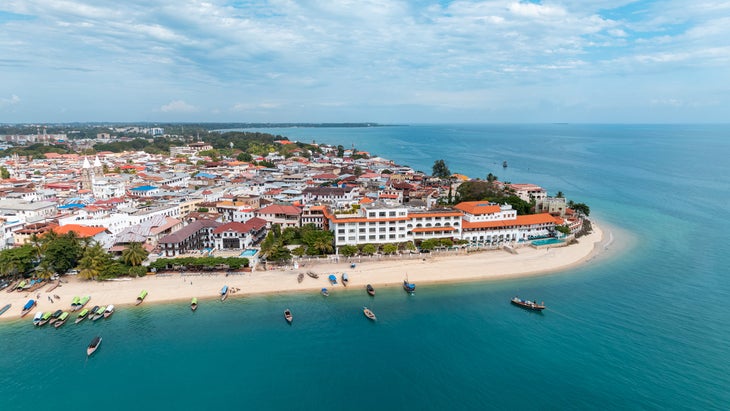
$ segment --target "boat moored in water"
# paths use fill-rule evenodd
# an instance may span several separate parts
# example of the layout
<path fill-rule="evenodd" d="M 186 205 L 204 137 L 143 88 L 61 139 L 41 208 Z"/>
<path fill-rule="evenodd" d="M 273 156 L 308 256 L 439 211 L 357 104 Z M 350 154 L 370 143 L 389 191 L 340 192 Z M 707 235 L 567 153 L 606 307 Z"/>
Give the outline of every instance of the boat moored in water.
<path fill-rule="evenodd" d="M 89 314 L 90 310 L 85 308 L 81 310 L 81 312 L 77 315 L 77 319 L 75 321 L 76 325 L 85 319 L 86 319 Z"/>
<path fill-rule="evenodd" d="M 114 313 L 115 309 L 114 305 L 110 305 L 108 306 L 107 306 L 103 313 L 103 317 L 106 318 L 108 318 Z"/>
<path fill-rule="evenodd" d="M 229 288 L 226 284 L 221 290 L 220 293 L 221 297 L 221 301 L 225 301 L 229 293 Z"/>
<path fill-rule="evenodd" d="M 190 308 L 193 312 L 196 311 L 196 310 L 198 306 L 197 298 L 195 297 L 193 297 L 190 304 Z"/>
<path fill-rule="evenodd" d="M 87 356 L 91 356 L 99 347 L 101 343 L 102 339 L 100 336 L 96 336 L 87 347 Z"/>
<path fill-rule="evenodd" d="M 286 321 L 290 324 L 292 323 L 293 319 L 293 317 L 290 310 L 288 309 L 287 308 L 284 312 L 284 317 Z"/>
<path fill-rule="evenodd" d="M 60 309 L 52 313 L 50 320 L 47 322 L 51 325 L 55 323 L 62 314 L 64 312 Z"/>
<path fill-rule="evenodd" d="M 55 323 L 54 322 L 54 327 L 57 328 L 65 324 L 70 314 L 69 312 L 63 312 L 59 317 Z"/>
<path fill-rule="evenodd" d="M 403 287 L 406 292 L 410 294 L 413 294 L 415 291 L 416 285 L 412 283 L 409 283 L 407 279 L 403 281 Z"/>
<path fill-rule="evenodd" d="M 375 296 L 375 291 L 372 285 L 371 284 L 367 284 L 366 287 L 366 292 L 371 296 Z"/>
<path fill-rule="evenodd" d="M 44 313 L 40 311 L 36 313 L 33 319 L 33 325 L 35 326 L 39 326 L 40 322 L 41 321 L 44 314 Z"/>
<path fill-rule="evenodd" d="M 46 312 L 44 313 L 43 313 L 41 318 L 39 322 L 35 325 L 39 326 L 42 326 L 46 324 L 50 321 L 52 313 L 53 312 Z"/>
<path fill-rule="evenodd" d="M 106 309 L 106 306 L 100 306 L 96 311 L 91 314 L 90 315 L 90 320 L 92 321 L 96 321 L 103 317 L 104 313 Z"/>
<path fill-rule="evenodd" d="M 373 312 L 369 309 L 367 307 L 363 307 L 363 312 L 365 316 L 369 319 L 373 321 L 377 320 L 377 318 Z"/>
<path fill-rule="evenodd" d="M 542 301 L 542 303 L 538 303 L 535 301 L 528 300 L 524 300 L 516 296 L 511 299 L 511 303 L 525 309 L 536 311 L 543 311 L 546 307 Z"/>
<path fill-rule="evenodd" d="M 322 288 L 321 290 L 321 294 L 326 297 L 329 296 L 329 292 L 327 288 Z"/>

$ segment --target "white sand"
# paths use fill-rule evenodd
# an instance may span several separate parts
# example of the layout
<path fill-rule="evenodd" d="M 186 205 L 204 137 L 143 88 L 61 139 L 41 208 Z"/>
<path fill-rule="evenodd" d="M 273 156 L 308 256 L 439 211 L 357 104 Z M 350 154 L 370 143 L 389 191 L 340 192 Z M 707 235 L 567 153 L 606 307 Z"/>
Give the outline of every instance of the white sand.
<path fill-rule="evenodd" d="M 12 303 L 11 309 L 1 316 L 0 320 L 18 319 L 25 302 L 41 293 L 38 305 L 24 318 L 31 319 L 36 311 L 69 310 L 73 297 L 88 295 L 92 297 L 87 307 L 113 304 L 118 307 L 133 304 L 142 289 L 150 292 L 143 304 L 190 300 L 193 296 L 201 300 L 218 298 L 220 290 L 224 285 L 241 290 L 228 297 L 233 298 L 253 294 L 310 291 L 328 287 L 332 293 L 342 289 L 340 274 L 345 271 L 349 277 L 349 288 L 363 289 L 366 284 L 377 286 L 400 286 L 407 275 L 410 282 L 418 284 L 499 279 L 543 274 L 565 269 L 590 260 L 607 247 L 607 241 L 613 241 L 613 234 L 605 235 L 598 225 L 593 223 L 593 234 L 580 238 L 577 244 L 540 250 L 530 247 L 517 248 L 517 255 L 498 250 L 425 258 L 359 262 L 353 270 L 348 263 L 324 263 L 303 267 L 298 270 L 257 272 L 228 276 L 224 274 L 184 275 L 177 274 L 166 276 L 155 275 L 124 281 L 82 281 L 70 276 L 63 279 L 67 281 L 49 293 L 46 286 L 32 293 L 0 291 L 0 307 Z M 296 274 L 310 270 L 320 274 L 317 280 L 306 275 L 300 284 Z M 338 285 L 330 286 L 327 277 L 331 273 L 338 273 Z M 51 303 L 47 297 L 54 294 L 60 296 Z"/>

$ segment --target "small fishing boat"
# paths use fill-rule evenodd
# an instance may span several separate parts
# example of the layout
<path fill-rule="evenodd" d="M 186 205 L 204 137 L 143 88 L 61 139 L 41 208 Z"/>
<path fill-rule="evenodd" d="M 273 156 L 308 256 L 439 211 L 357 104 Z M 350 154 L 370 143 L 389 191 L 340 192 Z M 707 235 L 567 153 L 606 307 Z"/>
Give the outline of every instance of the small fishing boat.
<path fill-rule="evenodd" d="M 102 339 L 100 336 L 96 336 L 87 347 L 87 356 L 91 356 L 99 347 L 102 341 Z"/>
<path fill-rule="evenodd" d="M 71 305 L 71 311 L 75 311 L 79 308 L 80 300 L 81 300 L 80 297 L 76 296 L 74 297 L 73 297 Z"/>
<path fill-rule="evenodd" d="M 110 305 L 108 306 L 107 306 L 103 313 L 103 317 L 106 318 L 108 318 L 114 313 L 115 309 L 114 305 Z"/>
<path fill-rule="evenodd" d="M 88 317 L 91 320 L 100 307 L 98 306 L 94 306 L 89 310 Z"/>
<path fill-rule="evenodd" d="M 525 309 L 536 311 L 541 311 L 546 308 L 544 302 L 538 304 L 536 301 L 524 300 L 516 296 L 511 299 L 511 303 Z"/>
<path fill-rule="evenodd" d="M 106 306 L 100 306 L 96 311 L 91 314 L 90 315 L 90 320 L 92 321 L 96 321 L 103 317 L 103 315 L 106 309 Z"/>
<path fill-rule="evenodd" d="M 310 277 L 315 279 L 319 278 L 319 275 L 316 273 L 312 271 L 307 271 L 306 275 L 307 274 Z"/>
<path fill-rule="evenodd" d="M 403 281 L 403 287 L 406 292 L 410 294 L 413 294 L 415 291 L 416 285 L 412 283 L 409 283 L 407 279 Z"/>
<path fill-rule="evenodd" d="M 377 318 L 373 312 L 369 309 L 367 307 L 363 307 L 363 312 L 365 316 L 369 319 L 374 321 L 378 319 Z"/>
<path fill-rule="evenodd" d="M 35 325 L 39 326 L 42 326 L 46 324 L 50 321 L 52 313 L 53 312 L 46 312 L 44 313 L 43 313 L 41 318 L 39 322 Z"/>
<path fill-rule="evenodd" d="M 369 295 L 371 296 L 375 296 L 375 291 L 371 284 L 367 284 L 366 286 L 366 290 Z"/>
<path fill-rule="evenodd" d="M 221 297 L 221 301 L 225 301 L 229 293 L 229 289 L 227 285 L 226 285 L 221 289 L 220 293 Z"/>
<path fill-rule="evenodd" d="M 328 278 L 330 282 L 332 285 L 336 285 L 337 283 L 337 278 L 334 274 L 330 274 Z"/>
<path fill-rule="evenodd" d="M 33 325 L 35 326 L 39 326 L 40 321 L 41 321 L 44 314 L 44 313 L 39 311 L 39 312 L 36 313 L 33 319 Z"/>
<path fill-rule="evenodd" d="M 284 312 L 284 317 L 286 321 L 290 324 L 292 323 L 293 319 L 293 317 L 290 310 L 288 309 L 287 308 Z"/>
<path fill-rule="evenodd" d="M 7 304 L 1 309 L 0 310 L 0 315 L 1 315 L 7 311 L 11 308 L 12 304 Z"/>
<path fill-rule="evenodd" d="M 504 163 L 502 164 L 503 168 L 507 168 L 508 166 L 508 164 L 506 160 L 502 162 Z"/>
<path fill-rule="evenodd" d="M 85 319 L 86 319 L 90 311 L 88 311 L 90 310 L 85 308 L 81 310 L 81 312 L 77 315 L 77 319 L 75 321 L 76 325 Z"/>
<path fill-rule="evenodd" d="M 351 263 L 350 266 L 350 268 L 354 269 L 356 266 L 356 264 L 355 263 Z"/>
<path fill-rule="evenodd" d="M 302 282 L 304 277 L 304 273 L 299 273 L 297 279 L 298 283 L 301 283 Z"/>
<path fill-rule="evenodd" d="M 142 303 L 148 294 L 149 293 L 145 290 L 143 290 L 139 295 L 136 300 L 135 306 L 136 305 L 138 305 Z"/>
<path fill-rule="evenodd" d="M 321 290 L 321 294 L 326 297 L 329 296 L 329 292 L 327 288 L 322 288 Z"/>
<path fill-rule="evenodd" d="M 81 309 L 90 301 L 91 297 L 89 296 L 85 296 L 81 298 L 76 309 L 77 310 Z"/>
<path fill-rule="evenodd" d="M 63 312 L 61 309 L 57 310 L 52 314 L 50 320 L 47 322 L 52 325 L 53 324 L 56 322 Z"/>
<path fill-rule="evenodd" d="M 197 298 L 195 297 L 193 297 L 190 304 L 190 308 L 193 312 L 197 309 L 198 305 Z"/>
<path fill-rule="evenodd" d="M 347 274 L 348 273 L 342 273 L 341 278 L 343 286 L 347 286 L 348 282 L 349 282 L 349 278 Z"/>
<path fill-rule="evenodd" d="M 54 323 L 54 327 L 57 328 L 65 324 L 70 314 L 69 312 L 63 312 L 59 317 L 57 321 Z"/>
<path fill-rule="evenodd" d="M 25 304 L 21 312 L 21 317 L 22 317 L 28 314 L 33 308 L 37 303 L 35 300 L 31 299 Z"/>

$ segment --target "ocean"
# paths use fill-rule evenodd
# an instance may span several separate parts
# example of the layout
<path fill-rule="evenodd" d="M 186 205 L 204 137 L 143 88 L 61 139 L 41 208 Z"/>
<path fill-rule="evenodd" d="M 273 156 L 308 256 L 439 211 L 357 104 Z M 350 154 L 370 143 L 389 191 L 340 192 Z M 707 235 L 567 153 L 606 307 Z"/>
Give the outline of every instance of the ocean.
<path fill-rule="evenodd" d="M 730 200 L 730 125 L 592 125 L 548 124 L 544 125 L 418 125 L 353 128 L 295 128 L 262 130 L 300 140 L 352 146 L 429 173 L 434 161 L 443 158 L 451 171 L 482 178 L 491 172 L 504 181 L 541 184 L 552 196 L 561 190 L 569 199 L 590 205 L 592 217 L 614 237 L 604 254 L 579 267 L 533 278 L 446 285 L 420 285 L 412 297 L 396 287 L 378 289 L 374 299 L 355 289 L 329 295 L 287 294 L 203 301 L 195 314 L 183 303 L 122 308 L 109 320 L 35 330 L 28 319 L 0 324 L 0 410 L 93 408 L 107 410 L 152 409 L 391 409 L 666 409 L 730 409 L 730 256 L 724 235 L 730 231 L 725 213 Z M 514 294 L 544 301 L 548 307 L 541 315 L 508 304 Z M 104 336 L 102 347 L 88 360 L 84 347 L 97 334 Z M 365 304 L 379 316 L 376 323 L 369 322 L 361 312 Z M 293 325 L 287 325 L 281 312 L 288 307 L 294 314 Z"/>

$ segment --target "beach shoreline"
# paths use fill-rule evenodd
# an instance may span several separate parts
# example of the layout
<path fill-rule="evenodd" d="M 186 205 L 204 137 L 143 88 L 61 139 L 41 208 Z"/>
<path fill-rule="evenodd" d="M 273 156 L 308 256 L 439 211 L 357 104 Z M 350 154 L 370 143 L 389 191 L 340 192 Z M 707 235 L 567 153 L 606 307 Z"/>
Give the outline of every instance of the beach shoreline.
<path fill-rule="evenodd" d="M 604 232 L 601 226 L 593 222 L 593 232 L 568 246 L 544 248 L 520 247 L 515 255 L 503 250 L 494 250 L 446 255 L 439 255 L 418 259 L 388 259 L 359 263 L 352 269 L 349 262 L 312 264 L 300 269 L 261 271 L 239 274 L 212 273 L 190 274 L 161 274 L 117 281 L 86 281 L 71 277 L 63 278 L 67 282 L 47 293 L 48 285 L 32 293 L 25 293 L 0 291 L 0 306 L 11 303 L 13 307 L 0 317 L 0 322 L 8 322 L 19 319 L 22 307 L 30 299 L 36 299 L 37 294 L 41 295 L 37 306 L 24 318 L 32 318 L 34 312 L 41 311 L 69 310 L 72 297 L 89 295 L 93 297 L 86 307 L 114 304 L 118 308 L 134 306 L 138 295 L 144 289 L 149 293 L 142 305 L 184 301 L 197 297 L 200 302 L 219 298 L 221 289 L 225 284 L 231 289 L 241 289 L 228 298 L 239 298 L 252 295 L 312 292 L 327 286 L 331 293 L 343 289 L 340 276 L 344 271 L 349 275 L 348 289 L 364 289 L 367 283 L 377 287 L 401 286 L 404 279 L 417 284 L 438 284 L 501 280 L 537 276 L 568 270 L 590 262 L 607 250 L 615 240 L 613 231 Z M 297 274 L 311 270 L 319 274 L 317 280 L 306 275 L 300 284 L 297 280 Z M 331 286 L 327 278 L 330 273 L 337 273 L 337 285 Z M 53 299 L 54 293 L 61 299 Z"/>

